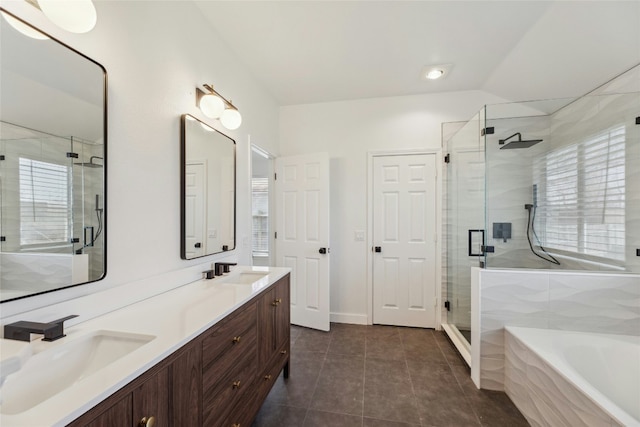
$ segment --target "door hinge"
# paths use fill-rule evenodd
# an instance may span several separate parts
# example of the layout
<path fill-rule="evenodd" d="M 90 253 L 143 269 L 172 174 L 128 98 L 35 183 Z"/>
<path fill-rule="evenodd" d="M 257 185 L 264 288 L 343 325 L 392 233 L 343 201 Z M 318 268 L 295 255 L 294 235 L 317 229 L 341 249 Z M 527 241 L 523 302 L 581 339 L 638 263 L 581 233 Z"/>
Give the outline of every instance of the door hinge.
<path fill-rule="evenodd" d="M 450 154 L 448 154 L 450 153 L 446 154 L 444 158 L 444 162 L 448 164 L 449 162 L 450 164 Z"/>
<path fill-rule="evenodd" d="M 6 237 L 4 236 L 0 236 L 0 242 L 4 242 L 6 241 Z"/>
<path fill-rule="evenodd" d="M 640 116 L 638 116 L 637 118 L 636 116 L 635 123 L 636 125 L 640 125 Z"/>
<path fill-rule="evenodd" d="M 274 238 L 277 239 L 277 232 L 278 231 L 274 232 Z"/>
<path fill-rule="evenodd" d="M 444 302 L 444 306 L 448 312 L 449 310 L 450 312 L 450 303 L 448 300 Z"/>
<path fill-rule="evenodd" d="M 67 158 L 79 158 L 79 157 L 78 153 L 71 152 L 67 152 L 66 155 Z"/>
<path fill-rule="evenodd" d="M 495 130 L 494 131 L 494 127 L 486 127 L 481 130 L 481 136 L 489 135 L 490 134 L 494 134 Z"/>
<path fill-rule="evenodd" d="M 0 155 L 0 161 L 4 161 L 5 159 L 5 155 Z"/>
<path fill-rule="evenodd" d="M 274 173 L 274 181 L 277 181 L 277 173 Z"/>

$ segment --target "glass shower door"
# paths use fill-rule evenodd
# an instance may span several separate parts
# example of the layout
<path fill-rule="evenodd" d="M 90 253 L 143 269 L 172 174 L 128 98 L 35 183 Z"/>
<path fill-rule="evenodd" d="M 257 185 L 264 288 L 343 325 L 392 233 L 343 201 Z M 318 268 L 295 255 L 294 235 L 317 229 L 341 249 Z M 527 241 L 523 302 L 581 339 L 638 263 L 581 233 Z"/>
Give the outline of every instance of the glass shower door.
<path fill-rule="evenodd" d="M 470 345 L 471 335 L 471 267 L 478 266 L 482 258 L 480 245 L 483 245 L 484 211 L 484 185 L 485 165 L 484 142 L 480 135 L 483 120 L 480 112 L 468 122 L 448 141 L 447 150 L 450 160 L 446 167 L 447 171 L 447 210 L 446 214 L 447 234 L 447 297 L 448 305 L 447 324 Z"/>

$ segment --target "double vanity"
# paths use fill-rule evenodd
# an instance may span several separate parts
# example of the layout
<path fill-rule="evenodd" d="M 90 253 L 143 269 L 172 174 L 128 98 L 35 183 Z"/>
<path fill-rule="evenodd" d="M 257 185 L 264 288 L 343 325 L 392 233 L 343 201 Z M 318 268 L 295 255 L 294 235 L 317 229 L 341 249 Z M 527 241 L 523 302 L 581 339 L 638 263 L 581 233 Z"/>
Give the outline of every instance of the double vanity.
<path fill-rule="evenodd" d="M 209 280 L 199 280 L 65 329 L 65 337 L 52 342 L 37 340 L 26 342 L 4 339 L 0 343 L 0 423 L 3 427 L 18 426 L 158 426 L 169 425 L 192 426 L 249 426 L 281 371 L 288 377 L 290 347 L 289 296 L 289 269 L 272 267 L 238 267 L 229 274 Z"/>

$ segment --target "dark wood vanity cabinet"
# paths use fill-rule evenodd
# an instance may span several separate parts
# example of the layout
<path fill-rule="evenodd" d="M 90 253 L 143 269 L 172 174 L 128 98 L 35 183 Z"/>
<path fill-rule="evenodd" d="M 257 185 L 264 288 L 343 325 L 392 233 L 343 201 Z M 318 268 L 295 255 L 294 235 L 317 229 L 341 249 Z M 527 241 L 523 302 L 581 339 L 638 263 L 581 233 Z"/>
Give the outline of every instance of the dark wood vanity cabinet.
<path fill-rule="evenodd" d="M 263 293 L 254 298 L 167 358 L 70 424 L 74 427 L 84 426 L 99 427 L 126 426 L 145 426 L 151 418 L 156 427 L 170 426 L 245 427 L 250 425 L 283 368 L 286 378 L 289 370 L 290 334 L 289 275 L 286 275 Z"/>
<path fill-rule="evenodd" d="M 123 426 L 143 427 L 147 425 L 166 426 L 201 426 L 201 408 L 202 402 L 201 385 L 201 347 L 193 342 L 187 345 L 123 388 L 70 424 L 70 426 L 110 427 Z"/>

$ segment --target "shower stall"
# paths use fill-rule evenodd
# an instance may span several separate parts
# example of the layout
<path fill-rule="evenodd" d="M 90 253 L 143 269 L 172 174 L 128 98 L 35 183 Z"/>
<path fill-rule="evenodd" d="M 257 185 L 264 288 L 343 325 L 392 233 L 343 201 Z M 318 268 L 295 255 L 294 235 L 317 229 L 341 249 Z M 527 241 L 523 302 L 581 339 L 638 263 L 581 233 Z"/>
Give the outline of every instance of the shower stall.
<path fill-rule="evenodd" d="M 636 66 L 581 98 L 538 101 L 487 105 L 466 123 L 443 123 L 443 147 L 445 155 L 444 245 L 443 294 L 447 295 L 444 328 L 466 359 L 470 347 L 471 325 L 471 267 L 495 269 L 555 269 L 583 271 L 640 272 L 640 66 Z"/>
<path fill-rule="evenodd" d="M 52 135 L 6 122 L 0 122 L 0 262 L 0 301 L 63 286 L 97 280 L 104 274 L 104 147 L 101 141 L 92 142 L 73 137 L 62 137 Z"/>

